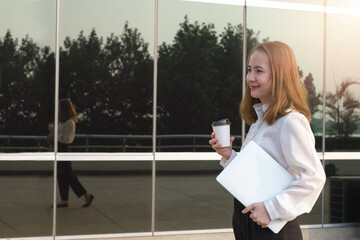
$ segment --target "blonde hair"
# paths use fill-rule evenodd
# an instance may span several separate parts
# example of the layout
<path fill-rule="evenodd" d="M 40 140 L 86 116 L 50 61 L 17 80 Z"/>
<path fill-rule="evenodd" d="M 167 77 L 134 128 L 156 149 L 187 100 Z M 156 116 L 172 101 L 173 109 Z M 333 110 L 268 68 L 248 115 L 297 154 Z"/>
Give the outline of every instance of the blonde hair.
<path fill-rule="evenodd" d="M 61 122 L 65 122 L 70 119 L 72 119 L 75 123 L 78 122 L 77 118 L 77 114 L 73 106 L 72 102 L 68 99 L 63 98 L 65 99 L 59 99 L 59 121 Z"/>
<path fill-rule="evenodd" d="M 252 54 L 256 51 L 261 51 L 268 57 L 272 74 L 272 99 L 264 115 L 264 120 L 268 125 L 272 125 L 277 119 L 289 113 L 288 109 L 290 108 L 303 114 L 307 118 L 310 123 L 311 119 L 311 113 L 309 109 L 307 97 L 307 91 L 301 82 L 295 56 L 293 51 L 287 44 L 277 41 L 272 42 L 265 42 L 258 45 L 250 52 L 248 59 L 248 63 Z M 257 120 L 257 115 L 253 107 L 253 104 L 260 103 L 260 99 L 254 98 L 251 95 L 250 87 L 246 84 L 245 95 L 240 105 L 240 115 L 249 126 Z"/>

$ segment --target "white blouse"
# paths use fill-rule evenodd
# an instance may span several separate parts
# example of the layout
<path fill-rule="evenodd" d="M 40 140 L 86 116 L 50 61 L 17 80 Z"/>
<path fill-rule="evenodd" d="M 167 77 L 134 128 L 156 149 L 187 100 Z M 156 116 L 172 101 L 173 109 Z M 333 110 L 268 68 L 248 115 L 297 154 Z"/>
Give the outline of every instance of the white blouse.
<path fill-rule="evenodd" d="M 70 119 L 65 122 L 61 123 L 61 121 L 58 126 L 58 141 L 65 144 L 71 144 L 73 141 L 75 137 L 75 122 L 71 119 Z"/>
<path fill-rule="evenodd" d="M 242 147 L 243 148 L 249 141 L 253 140 L 275 159 L 297 179 L 285 190 L 274 197 L 264 201 L 264 204 L 272 220 L 280 218 L 289 221 L 304 213 L 309 213 L 314 205 L 321 192 L 326 180 L 326 176 L 322 165 L 315 148 L 315 139 L 309 123 L 305 116 L 298 112 L 290 110 L 288 114 L 276 120 L 272 126 L 263 121 L 262 117 L 268 106 L 260 103 L 253 106 L 258 116 L 258 120 L 252 124 Z M 223 157 L 219 163 L 224 167 L 228 165 L 230 161 L 236 157 L 237 153 L 233 150 L 231 157 L 227 160 Z"/>

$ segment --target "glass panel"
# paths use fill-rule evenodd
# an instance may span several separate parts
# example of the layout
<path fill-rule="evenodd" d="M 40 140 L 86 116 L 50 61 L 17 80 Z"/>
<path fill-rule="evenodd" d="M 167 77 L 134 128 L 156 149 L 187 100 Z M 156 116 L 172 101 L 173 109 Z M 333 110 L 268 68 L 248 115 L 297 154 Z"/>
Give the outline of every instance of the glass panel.
<path fill-rule="evenodd" d="M 171 0 L 159 1 L 159 71 L 158 78 L 158 130 L 159 138 L 157 151 L 164 151 L 178 152 L 182 151 L 193 152 L 213 151 L 208 143 L 210 137 L 212 121 L 224 118 L 229 118 L 231 122 L 232 134 L 237 137 L 236 144 L 241 144 L 241 122 L 238 112 L 242 89 L 242 7 L 218 4 L 199 3 Z M 185 230 L 223 228 L 231 228 L 233 198 L 226 190 L 217 183 L 215 179 L 221 168 L 218 161 L 157 161 L 155 231 Z M 252 34 L 251 39 L 257 39 Z"/>
<path fill-rule="evenodd" d="M 61 4 L 61 39 L 60 74 L 60 98 L 70 98 L 73 103 L 78 114 L 78 120 L 76 134 L 78 134 L 71 150 L 78 152 L 151 152 L 153 76 L 153 2 L 147 0 L 127 1 L 109 0 L 102 1 L 98 0 L 63 0 Z"/>
<path fill-rule="evenodd" d="M 241 122 L 238 112 L 239 103 L 241 99 L 242 87 L 242 7 L 218 4 L 198 3 L 172 0 L 159 2 L 159 59 L 158 82 L 158 124 L 157 128 L 160 140 L 158 151 L 212 151 L 208 143 L 212 121 L 224 118 L 229 118 L 232 125 L 232 135 L 241 135 Z M 251 35 L 251 39 L 257 40 L 255 35 Z M 239 136 L 237 144 L 241 142 Z"/>
<path fill-rule="evenodd" d="M 357 10 L 355 9 L 360 9 L 360 2 L 356 0 L 345 0 L 341 1 L 333 0 L 326 0 L 326 4 L 327 6 L 336 7 L 345 8 L 349 8 L 350 11 Z"/>
<path fill-rule="evenodd" d="M 62 0 L 60 9 L 61 29 L 60 77 L 60 98 L 70 98 L 77 113 L 76 134 L 74 142 L 68 141 L 71 152 L 151 152 L 153 76 L 153 41 L 154 7 L 153 1 L 143 0 Z M 72 173 L 76 175 L 84 189 L 70 189 L 67 208 L 58 208 L 57 234 L 62 235 L 94 234 L 137 232 L 149 232 L 151 225 L 151 162 L 114 161 L 104 162 L 72 161 Z M 80 207 L 84 204 L 84 191 L 94 195 L 95 198 L 88 209 Z M 61 198 L 59 193 L 57 202 L 66 201 L 65 197 Z M 71 170 L 65 166 L 62 170 L 69 174 Z M 58 182 L 66 178 L 66 173 Z M 76 193 L 80 195 L 78 199 Z"/>
<path fill-rule="evenodd" d="M 253 7 L 248 7 L 248 27 L 258 34 L 258 38 L 273 41 L 282 41 L 289 45 L 294 51 L 297 61 L 302 82 L 308 91 L 310 108 L 312 113 L 312 119 L 311 126 L 316 139 L 316 148 L 318 152 L 322 151 L 322 103 L 321 98 L 323 86 L 323 75 L 322 71 L 323 67 L 323 15 L 319 13 L 273 9 L 269 9 Z M 310 214 L 306 214 L 299 217 L 301 224 L 321 224 L 321 196 Z"/>
<path fill-rule="evenodd" d="M 278 2 L 295 3 L 305 4 L 318 5 L 323 5 L 324 0 L 277 0 L 275 1 L 271 0 L 274 4 L 274 2 Z M 268 0 L 264 0 L 266 1 Z"/>
<path fill-rule="evenodd" d="M 326 108 L 327 114 L 326 118 L 327 123 L 326 151 L 359 151 L 360 141 L 360 74 L 358 70 L 358 57 L 360 53 L 360 46 L 357 40 L 360 36 L 360 16 L 338 15 L 328 14 L 327 19 L 327 81 Z"/>
<path fill-rule="evenodd" d="M 162 161 L 157 163 L 156 198 L 156 222 L 155 227 L 157 231 L 193 230 L 196 229 L 208 229 L 231 228 L 231 223 L 233 208 L 233 198 L 216 180 L 216 176 L 221 172 L 221 167 L 217 161 L 189 161 L 185 162 L 181 161 Z"/>
<path fill-rule="evenodd" d="M 360 186 L 360 160 L 327 160 L 325 167 L 327 174 L 327 185 L 325 193 L 325 223 L 339 223 L 360 222 L 359 214 L 360 210 L 359 204 L 360 198 L 360 193 L 358 190 Z"/>
<path fill-rule="evenodd" d="M 0 138 L 1 152 L 28 152 L 47 151 L 51 150 L 45 140 L 48 133 L 47 125 L 54 114 L 53 106 L 54 100 L 54 78 L 55 66 L 54 62 L 55 22 L 55 1 L 44 1 L 22 0 L 15 1 L 9 0 L 4 0 L 0 2 L 0 133 Z"/>
<path fill-rule="evenodd" d="M 53 211 L 50 206 L 53 201 L 53 162 L 49 161 L 0 161 L 0 189 L 1 193 L 0 204 L 0 238 L 4 239 L 13 238 L 41 236 L 51 236 L 52 232 L 53 219 L 52 215 Z"/>
<path fill-rule="evenodd" d="M 139 161 L 135 162 L 119 161 L 94 161 L 88 162 L 72 161 L 73 172 L 77 177 L 79 181 L 88 193 L 94 195 L 94 200 L 88 208 L 82 207 L 86 202 L 84 196 L 77 197 L 72 188 L 70 188 L 67 208 L 57 208 L 57 235 L 76 235 L 99 234 L 140 232 L 151 232 L 151 161 L 143 162 Z M 57 198 L 60 200 L 60 193 Z"/>

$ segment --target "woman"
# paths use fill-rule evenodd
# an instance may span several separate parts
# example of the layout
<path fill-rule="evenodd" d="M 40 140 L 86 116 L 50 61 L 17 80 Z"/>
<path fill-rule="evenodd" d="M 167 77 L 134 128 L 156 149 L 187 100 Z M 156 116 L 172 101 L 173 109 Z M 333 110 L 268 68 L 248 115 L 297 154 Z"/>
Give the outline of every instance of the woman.
<path fill-rule="evenodd" d="M 242 147 L 252 140 L 259 145 L 293 175 L 296 179 L 287 189 L 274 197 L 261 202 L 257 202 L 246 207 L 234 198 L 233 226 L 235 238 L 239 240 L 302 240 L 302 234 L 297 218 L 301 214 L 310 212 L 322 190 L 326 179 L 324 171 L 315 149 L 315 139 L 310 127 L 311 116 L 307 101 L 307 93 L 300 80 L 295 55 L 289 46 L 281 42 L 265 42 L 255 47 L 249 55 L 246 92 L 240 106 L 240 116 L 251 126 Z M 212 132 L 210 143 L 215 151 L 222 156 L 220 163 L 224 168 L 235 158 L 236 152 L 230 147 L 222 147 Z M 289 221 L 277 235 L 267 228 L 269 221 L 280 218 Z M 231 143 L 235 140 L 232 136 Z"/>
<path fill-rule="evenodd" d="M 57 205 L 58 208 L 68 207 L 69 186 L 71 188 L 78 197 L 85 196 L 85 204 L 82 205 L 82 207 L 89 207 L 93 200 L 94 196 L 88 193 L 79 181 L 76 175 L 73 173 L 70 161 L 57 161 L 57 177 L 61 200 Z M 60 99 L 59 104 L 59 114 L 58 137 L 58 152 L 70 152 L 69 146 L 73 141 L 75 137 L 75 124 L 77 121 L 77 114 L 73 106 L 72 102 L 68 99 Z M 50 128 L 49 130 L 53 132 L 55 130 Z"/>

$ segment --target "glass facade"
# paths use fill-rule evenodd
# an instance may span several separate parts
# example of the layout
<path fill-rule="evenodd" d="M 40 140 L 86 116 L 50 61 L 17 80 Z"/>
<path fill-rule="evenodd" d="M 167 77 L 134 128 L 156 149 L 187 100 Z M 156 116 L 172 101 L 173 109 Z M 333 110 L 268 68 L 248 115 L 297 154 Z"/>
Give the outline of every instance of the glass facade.
<path fill-rule="evenodd" d="M 336 7 L 333 11 L 326 16 L 326 65 L 325 69 L 326 73 L 326 85 L 325 104 L 326 108 L 325 153 L 329 155 L 325 161 L 325 168 L 328 178 L 327 185 L 325 189 L 325 200 L 328 205 L 325 205 L 325 223 L 338 223 L 359 222 L 360 218 L 356 215 L 360 210 L 353 202 L 360 200 L 360 195 L 353 190 L 359 186 L 359 179 L 360 171 L 358 167 L 359 156 L 350 153 L 359 153 L 360 140 L 359 136 L 360 102 L 360 75 L 356 68 L 357 56 L 360 52 L 359 44 L 355 44 L 355 39 L 358 38 L 358 34 L 360 15 L 355 11 L 359 9 L 359 3 L 354 1 L 328 1 L 329 7 Z M 350 160 L 344 153 L 345 152 L 349 153 L 351 157 Z M 336 156 L 336 151 L 341 154 Z M 351 25 L 352 30 L 348 29 Z"/>
<path fill-rule="evenodd" d="M 34 0 L 2 0 L 0 4 L 0 166 L 0 238 L 7 238 L 104 234 L 139 234 L 157 232 L 220 229 L 231 228 L 233 198 L 215 180 L 222 169 L 218 162 L 219 157 L 208 144 L 212 121 L 228 117 L 231 122 L 231 134 L 235 137 L 234 148 L 237 152 L 241 148 L 242 121 L 238 113 L 243 87 L 243 56 L 259 42 L 279 40 L 289 44 L 295 52 L 301 78 L 308 91 L 312 117 L 311 125 L 316 139 L 316 148 L 325 168 L 327 180 L 324 190 L 311 212 L 299 217 L 301 225 L 360 222 L 355 213 L 360 211 L 356 203 L 360 201 L 358 191 L 360 175 L 359 167 L 360 151 L 360 76 L 357 69 L 360 46 L 357 42 L 360 25 L 360 7 L 356 1 L 326 1 L 326 9 L 322 0 L 247 1 L 247 8 L 243 3 L 170 0 L 65 0 L 54 1 Z M 71 99 L 77 114 L 76 135 L 68 153 L 56 152 L 47 124 L 56 122 L 58 99 Z M 96 197 L 90 208 L 82 208 L 84 197 L 79 198 L 70 190 L 69 207 L 53 209 L 51 205 L 61 200 L 54 178 L 58 175 L 58 163 L 71 160 L 73 171 L 87 191 Z M 60 42 L 56 45 L 57 36 Z"/>

